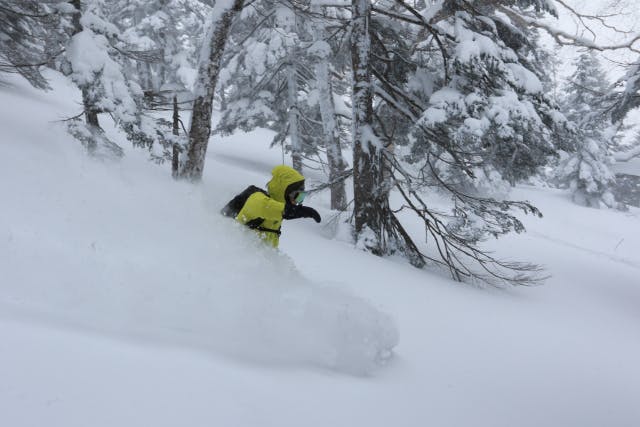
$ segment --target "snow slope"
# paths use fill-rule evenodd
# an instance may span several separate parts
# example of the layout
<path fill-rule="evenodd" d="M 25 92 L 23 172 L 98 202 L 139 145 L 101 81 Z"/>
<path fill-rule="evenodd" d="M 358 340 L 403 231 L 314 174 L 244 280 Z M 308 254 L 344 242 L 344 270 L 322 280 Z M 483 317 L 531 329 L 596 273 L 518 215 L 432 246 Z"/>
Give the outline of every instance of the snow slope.
<path fill-rule="evenodd" d="M 640 417 L 640 216 L 637 209 L 626 213 L 587 209 L 571 204 L 567 194 L 554 190 L 521 186 L 515 195 L 532 201 L 545 212 L 545 219 L 527 219 L 529 233 L 491 242 L 498 254 L 545 264 L 552 277 L 544 287 L 500 290 L 459 285 L 436 273 L 416 270 L 400 261 L 380 259 L 353 249 L 342 227 L 333 239 L 327 194 L 314 195 L 308 202 L 322 213 L 324 226 L 303 220 L 285 222 L 279 253 L 264 248 L 247 232 L 216 213 L 233 194 L 250 184 L 264 185 L 272 166 L 282 161 L 281 152 L 266 149 L 270 137 L 265 131 L 212 140 L 204 182 L 197 186 L 173 182 L 166 169 L 146 161 L 146 154 L 131 150 L 121 164 L 100 163 L 87 158 L 54 120 L 76 113 L 79 95 L 62 77 L 53 74 L 55 92 L 40 94 L 16 79 L 14 88 L 0 88 L 0 201 L 0 425 L 5 426 L 328 426 L 605 426 L 636 426 Z"/>

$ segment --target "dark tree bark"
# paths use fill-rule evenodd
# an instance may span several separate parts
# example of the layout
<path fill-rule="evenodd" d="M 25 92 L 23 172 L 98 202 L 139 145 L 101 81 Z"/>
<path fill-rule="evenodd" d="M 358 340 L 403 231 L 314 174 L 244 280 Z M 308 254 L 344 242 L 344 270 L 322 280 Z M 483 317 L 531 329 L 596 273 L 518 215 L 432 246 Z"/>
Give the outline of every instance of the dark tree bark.
<path fill-rule="evenodd" d="M 201 58 L 199 67 L 194 100 L 186 162 L 179 176 L 198 182 L 202 177 L 206 153 L 211 132 L 211 122 L 214 93 L 219 75 L 221 61 L 233 19 L 242 9 L 245 0 L 234 0 L 224 4 L 216 4 L 214 11 L 214 22 L 208 35 L 209 39 L 204 41 L 210 45 L 206 57 Z"/>
<path fill-rule="evenodd" d="M 389 191 L 394 182 L 392 178 L 391 155 L 386 150 L 384 140 L 375 133 L 376 126 L 373 105 L 372 59 L 370 26 L 371 10 L 371 0 L 352 0 L 352 35 L 351 46 L 353 77 L 353 130 L 354 228 L 356 241 L 367 250 L 374 254 L 382 256 L 398 251 L 404 254 L 415 267 L 425 266 L 425 259 L 409 235 L 391 210 L 389 203 Z"/>
<path fill-rule="evenodd" d="M 179 163 L 180 147 L 178 143 L 174 142 L 172 149 L 172 176 L 177 179 L 179 172 Z M 173 135 L 178 136 L 179 132 L 180 119 L 178 106 L 177 95 L 174 95 L 173 102 L 173 114 L 172 131 Z"/>
<path fill-rule="evenodd" d="M 95 108 L 90 91 L 90 88 L 84 85 L 81 88 L 85 119 L 87 124 L 101 130 L 98 118 L 98 110 Z M 81 4 L 81 0 L 71 0 L 70 2 L 76 10 L 72 21 L 73 25 L 73 36 L 83 31 L 83 28 L 80 20 L 82 13 Z M 89 146 L 88 148 L 90 152 L 94 147 Z"/>
<path fill-rule="evenodd" d="M 345 189 L 344 176 L 346 168 L 342 156 L 339 137 L 333 133 L 330 140 L 326 140 L 329 166 L 329 180 L 331 183 L 330 189 L 331 209 L 335 210 L 344 211 L 347 209 L 347 198 Z"/>
<path fill-rule="evenodd" d="M 353 149 L 354 193 L 354 214 L 356 239 L 366 238 L 365 246 L 373 253 L 380 255 L 385 254 L 384 230 L 389 218 L 389 209 L 386 190 L 384 192 L 383 155 L 383 148 L 374 132 L 373 119 L 373 94 L 371 80 L 371 41 L 369 31 L 371 8 L 370 0 L 352 0 L 353 16 L 351 49 L 353 76 L 353 115 L 354 145 Z M 367 234 L 369 229 L 374 235 Z"/>

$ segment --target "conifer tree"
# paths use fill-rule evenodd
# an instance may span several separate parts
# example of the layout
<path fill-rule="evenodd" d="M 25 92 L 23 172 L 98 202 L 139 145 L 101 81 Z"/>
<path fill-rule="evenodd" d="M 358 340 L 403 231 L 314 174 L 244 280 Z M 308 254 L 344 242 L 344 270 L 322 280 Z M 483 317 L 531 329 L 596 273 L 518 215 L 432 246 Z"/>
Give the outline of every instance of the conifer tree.
<path fill-rule="evenodd" d="M 300 96 L 301 92 L 308 92 L 310 75 L 307 66 L 303 64 L 305 60 L 302 40 L 299 19 L 294 9 L 282 3 L 264 0 L 252 4 L 243 14 L 234 38 L 235 44 L 232 56 L 227 62 L 223 84 L 228 90 L 225 95 L 226 107 L 216 130 L 222 133 L 230 133 L 238 128 L 247 131 L 263 126 L 276 132 L 271 145 L 282 144 L 288 139 L 289 143 L 288 149 L 291 153 L 293 166 L 296 170 L 302 170 L 302 157 L 313 152 L 315 145 L 313 139 L 317 137 L 317 125 L 304 120 Z"/>
<path fill-rule="evenodd" d="M 112 20 L 122 31 L 121 39 L 130 53 L 128 71 L 136 75 L 135 79 L 149 98 L 163 93 L 168 94 L 167 98 L 171 98 L 176 91 L 180 92 L 191 88 L 197 60 L 196 50 L 201 41 L 204 30 L 204 22 L 210 9 L 198 0 L 119 0 L 110 4 L 109 12 Z"/>
<path fill-rule="evenodd" d="M 57 59 L 63 51 L 64 35 L 65 29 L 69 24 L 67 13 L 72 9 L 70 5 L 56 1 L 23 0 L 18 2 L 5 2 L 0 8 L 0 73 L 17 73 L 21 75 L 35 87 L 41 89 L 49 89 L 48 83 L 41 73 L 42 68 L 49 65 Z"/>
<path fill-rule="evenodd" d="M 70 0 L 74 7 L 72 35 L 67 44 L 65 52 L 66 63 L 62 67 L 81 90 L 85 121 L 84 125 L 76 120 L 69 121 L 69 131 L 86 146 L 90 154 L 101 156 L 122 156 L 122 149 L 106 137 L 100 125 L 98 114 L 109 113 L 126 130 L 132 135 L 137 129 L 138 109 L 134 97 L 141 94 L 139 87 L 128 80 L 122 70 L 121 62 L 116 59 L 120 53 L 116 47 L 119 33 L 119 29 L 108 20 L 106 6 L 103 0 L 91 0 L 83 3 L 79 0 Z"/>
<path fill-rule="evenodd" d="M 638 61 L 630 66 L 627 72 L 620 82 L 624 84 L 624 89 L 622 93 L 617 96 L 617 101 L 612 112 L 612 121 L 615 122 L 622 121 L 629 111 L 640 106 L 640 57 Z"/>
<path fill-rule="evenodd" d="M 107 3 L 109 18 L 120 30 L 119 48 L 127 53 L 119 57 L 124 73 L 128 79 L 139 85 L 144 96 L 136 100 L 140 118 L 145 121 L 144 132 L 136 132 L 132 139 L 138 144 L 149 148 L 151 159 L 159 163 L 171 160 L 174 177 L 178 174 L 180 166 L 180 153 L 184 151 L 187 144 L 187 138 L 181 120 L 180 110 L 188 108 L 188 104 L 192 101 L 192 92 L 197 64 L 197 48 L 202 42 L 206 18 L 211 8 L 198 0 L 118 0 Z M 157 111 L 174 111 L 172 122 L 162 118 L 152 119 L 148 116 Z"/>
<path fill-rule="evenodd" d="M 331 71 L 334 48 L 328 43 L 325 29 L 330 18 L 318 6 L 305 3 L 280 3 L 269 1 L 253 2 L 244 12 L 236 25 L 221 84 L 224 89 L 225 104 L 216 131 L 225 134 L 233 133 L 237 129 L 248 131 L 261 126 L 275 131 L 271 145 L 281 144 L 291 153 L 293 166 L 301 171 L 304 159 L 313 161 L 310 156 L 316 156 L 321 163 L 325 162 L 320 155 L 321 148 L 325 150 L 331 194 L 332 208 L 342 210 L 346 207 L 346 194 L 344 189 L 345 163 L 342 157 L 341 141 L 344 135 L 340 128 L 340 121 L 335 104 L 335 87 Z"/>
<path fill-rule="evenodd" d="M 570 188 L 573 200 L 579 204 L 591 207 L 599 207 L 603 206 L 618 207 L 611 190 L 616 178 L 607 166 L 611 163 L 609 147 L 612 143 L 615 133 L 608 120 L 607 111 L 609 107 L 606 97 L 610 87 L 608 79 L 597 58 L 593 52 L 587 52 L 580 55 L 574 63 L 576 69 L 566 86 L 564 99 L 562 103 L 564 112 L 574 127 L 573 132 L 575 151 L 569 154 L 560 164 L 558 174 L 561 182 Z"/>
<path fill-rule="evenodd" d="M 354 0 L 352 30 L 354 130 L 354 211 L 356 239 L 372 252 L 383 254 L 401 251 L 417 266 L 432 261 L 447 268 L 455 279 L 524 284 L 534 279 L 536 267 L 529 264 L 506 263 L 492 257 L 477 245 L 486 236 L 524 230 L 522 223 L 509 211 L 513 208 L 540 215 L 539 211 L 529 203 L 492 198 L 478 190 L 481 182 L 515 181 L 533 173 L 555 149 L 550 143 L 557 128 L 564 126 L 566 121 L 544 94 L 532 49 L 525 30 L 513 20 L 506 19 L 496 2 L 470 2 L 453 0 L 431 4 L 421 11 L 401 0 L 376 3 L 374 7 L 365 0 Z M 431 238 L 434 256 L 418 246 L 415 239 L 406 232 L 389 206 L 388 193 L 392 185 L 404 201 L 400 209 L 412 212 L 424 221 L 427 236 Z M 510 12 L 518 16 L 539 17 L 542 12 L 555 12 L 546 1 L 506 2 Z M 422 194 L 427 188 L 449 194 L 453 203 L 452 214 L 445 214 L 429 207 Z M 403 159 L 399 154 L 408 151 L 391 142 L 406 142 L 411 149 Z M 401 120 L 389 120 L 389 111 L 401 116 Z M 397 133 L 388 132 L 390 122 L 396 125 Z"/>
<path fill-rule="evenodd" d="M 144 147 L 151 150 L 158 148 L 156 142 L 164 143 L 171 128 L 162 129 L 163 120 L 158 121 L 145 113 L 144 94 L 134 75 L 127 72 L 127 65 L 134 61 L 142 61 L 151 54 L 147 51 L 136 50 L 122 38 L 121 30 L 114 22 L 115 17 L 113 10 L 115 4 L 104 0 L 70 0 L 74 8 L 72 34 L 65 47 L 65 61 L 61 66 L 62 71 L 70 76 L 82 91 L 83 111 L 85 123 L 75 120 L 69 121 L 69 131 L 86 146 L 91 154 L 110 157 L 123 155 L 122 149 L 106 137 L 99 123 L 99 114 L 108 114 L 125 133 L 128 139 L 136 146 Z"/>

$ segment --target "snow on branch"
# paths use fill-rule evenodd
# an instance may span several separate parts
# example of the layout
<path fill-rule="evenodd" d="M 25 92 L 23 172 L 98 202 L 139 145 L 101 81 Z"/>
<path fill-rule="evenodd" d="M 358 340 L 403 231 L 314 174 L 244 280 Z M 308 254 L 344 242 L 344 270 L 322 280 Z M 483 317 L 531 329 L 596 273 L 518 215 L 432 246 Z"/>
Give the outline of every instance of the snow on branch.
<path fill-rule="evenodd" d="M 613 158 L 618 162 L 626 162 L 636 157 L 640 157 L 640 145 L 637 146 L 627 151 L 621 152 L 617 152 L 613 154 Z"/>
<path fill-rule="evenodd" d="M 593 36 L 595 40 L 596 36 L 595 32 L 591 29 L 586 21 L 594 21 L 599 22 L 602 26 L 611 30 L 617 33 L 628 35 L 633 33 L 630 31 L 625 31 L 621 30 L 613 25 L 609 24 L 605 19 L 613 17 L 618 15 L 617 14 L 599 15 L 594 15 L 584 14 L 579 12 L 562 0 L 556 0 L 557 4 L 558 3 L 570 12 L 577 18 L 587 31 L 589 31 Z"/>
<path fill-rule="evenodd" d="M 541 217 L 541 212 L 528 202 L 498 200 L 476 197 L 462 193 L 450 187 L 448 189 L 456 202 L 456 206 L 452 214 L 437 211 L 426 203 L 415 189 L 412 175 L 401 166 L 397 159 L 387 156 L 390 175 L 404 203 L 397 212 L 406 209 L 418 215 L 424 223 L 425 237 L 432 241 L 437 253 L 435 258 L 421 251 L 400 225 L 398 231 L 410 242 L 415 257 L 424 264 L 428 261 L 449 271 L 452 278 L 457 281 L 496 286 L 515 285 L 531 286 L 543 283 L 546 278 L 541 267 L 535 264 L 502 260 L 496 258 L 479 246 L 481 239 L 477 233 L 469 233 L 462 224 L 480 218 L 484 221 L 488 231 L 495 236 L 511 231 L 522 232 L 524 227 L 521 221 L 508 211 L 515 209 Z M 439 178 L 433 169 L 434 177 Z"/>
<path fill-rule="evenodd" d="M 636 53 L 640 53 L 640 34 L 635 34 L 631 39 L 621 43 L 606 45 L 601 45 L 589 39 L 571 34 L 540 21 L 534 18 L 523 15 L 510 8 L 503 6 L 498 6 L 497 9 L 506 15 L 511 19 L 521 24 L 537 28 L 545 31 L 554 38 L 557 43 L 563 46 L 572 46 L 583 47 L 600 51 L 606 51 L 627 49 Z M 587 15 L 579 15 L 584 19 L 591 16 Z"/>

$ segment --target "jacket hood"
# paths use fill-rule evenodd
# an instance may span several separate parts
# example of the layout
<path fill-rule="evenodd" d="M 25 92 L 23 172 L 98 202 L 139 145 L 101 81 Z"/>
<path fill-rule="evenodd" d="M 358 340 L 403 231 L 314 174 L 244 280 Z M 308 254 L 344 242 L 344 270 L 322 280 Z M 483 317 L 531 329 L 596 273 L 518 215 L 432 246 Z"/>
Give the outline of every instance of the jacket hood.
<path fill-rule="evenodd" d="M 298 187 L 303 188 L 305 179 L 304 176 L 294 169 L 288 166 L 280 165 L 273 168 L 272 173 L 272 179 L 268 182 L 267 187 L 270 197 L 285 204 L 287 192 Z M 289 188 L 292 184 L 296 184 L 290 190 Z"/>

